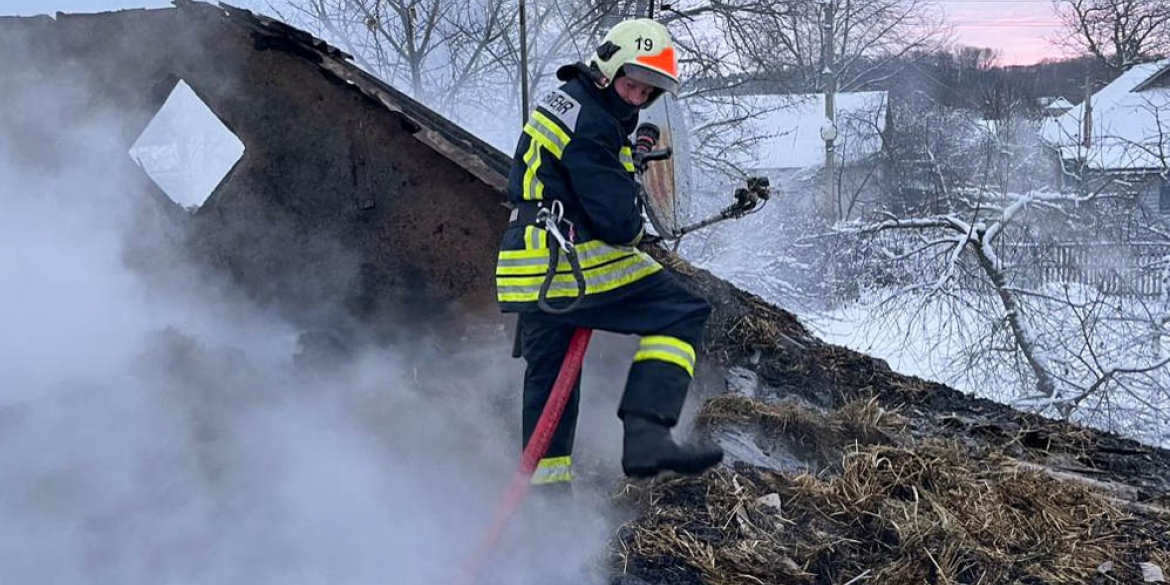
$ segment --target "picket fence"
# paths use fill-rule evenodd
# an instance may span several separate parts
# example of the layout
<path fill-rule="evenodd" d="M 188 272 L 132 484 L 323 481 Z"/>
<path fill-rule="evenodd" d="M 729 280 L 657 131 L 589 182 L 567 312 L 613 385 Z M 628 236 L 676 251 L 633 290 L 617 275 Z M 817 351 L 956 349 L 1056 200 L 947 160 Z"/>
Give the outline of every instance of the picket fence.
<path fill-rule="evenodd" d="M 1167 264 L 1170 260 L 1170 244 L 1153 242 L 1105 243 L 1081 242 L 1057 243 L 1026 243 L 1014 242 L 1000 245 L 997 251 L 1007 265 L 1014 281 L 1032 286 L 1055 282 L 1075 283 L 1093 287 L 1107 294 L 1121 296 L 1160 297 L 1167 285 Z"/>

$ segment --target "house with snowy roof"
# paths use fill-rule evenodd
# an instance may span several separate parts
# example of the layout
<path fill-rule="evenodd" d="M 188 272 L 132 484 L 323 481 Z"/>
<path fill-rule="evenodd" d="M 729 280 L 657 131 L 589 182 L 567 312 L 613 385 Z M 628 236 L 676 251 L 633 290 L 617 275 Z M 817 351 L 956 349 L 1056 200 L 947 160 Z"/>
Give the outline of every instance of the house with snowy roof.
<path fill-rule="evenodd" d="M 1067 99 L 1061 96 L 1049 96 L 1036 99 L 1043 116 L 1050 118 L 1059 118 L 1075 107 L 1075 105 Z"/>
<path fill-rule="evenodd" d="M 1140 203 L 1148 209 L 1165 215 L 1170 214 L 1170 58 L 1135 66 L 1060 117 L 1046 121 L 1041 131 L 1043 140 L 1057 152 L 1066 189 L 1086 184 L 1096 187 L 1135 194 Z"/>
<path fill-rule="evenodd" d="M 750 175 L 768 177 L 775 192 L 791 205 L 813 209 L 823 191 L 826 156 L 822 130 L 827 124 L 824 94 L 757 94 L 738 97 L 744 111 L 748 111 L 741 132 L 748 147 L 740 149 L 731 159 L 734 165 Z M 883 91 L 837 93 L 835 98 L 836 120 L 835 152 L 839 216 L 854 216 L 876 202 L 880 189 L 881 169 L 877 159 L 884 146 L 883 135 L 887 127 L 888 93 Z"/>

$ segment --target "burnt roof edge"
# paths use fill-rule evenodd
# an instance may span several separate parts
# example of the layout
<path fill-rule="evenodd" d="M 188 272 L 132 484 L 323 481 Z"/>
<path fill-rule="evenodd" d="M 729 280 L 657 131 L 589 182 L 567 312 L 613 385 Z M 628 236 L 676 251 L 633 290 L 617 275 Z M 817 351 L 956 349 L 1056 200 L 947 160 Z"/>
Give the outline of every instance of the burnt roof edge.
<path fill-rule="evenodd" d="M 319 56 L 316 64 L 326 74 L 336 79 L 412 123 L 408 130 L 419 141 L 464 169 L 486 184 L 502 192 L 506 187 L 511 158 L 455 123 L 355 65 L 350 54 L 309 33 L 280 21 L 220 2 L 218 6 L 194 0 L 172 0 L 175 6 L 199 17 L 206 18 L 214 15 L 250 29 L 255 33 L 280 39 L 286 43 L 292 43 Z"/>

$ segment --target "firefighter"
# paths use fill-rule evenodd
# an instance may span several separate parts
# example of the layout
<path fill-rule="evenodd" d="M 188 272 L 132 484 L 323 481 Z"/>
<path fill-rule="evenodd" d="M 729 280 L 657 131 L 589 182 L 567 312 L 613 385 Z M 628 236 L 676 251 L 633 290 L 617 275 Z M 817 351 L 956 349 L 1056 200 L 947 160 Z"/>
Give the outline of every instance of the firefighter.
<path fill-rule="evenodd" d="M 711 305 L 687 289 L 651 257 L 636 247 L 645 234 L 630 138 L 637 126 L 640 112 L 666 92 L 676 93 L 680 81 L 672 37 L 664 26 L 650 19 L 631 19 L 614 26 L 587 62 L 562 66 L 556 73 L 562 84 L 538 99 L 519 139 L 509 177 L 508 196 L 515 209 L 502 240 L 497 266 L 497 298 L 502 311 L 518 313 L 518 343 L 526 365 L 523 393 L 523 441 L 526 446 L 552 389 L 576 327 L 641 336 L 617 411 L 624 429 L 622 467 L 628 477 L 645 478 L 666 470 L 694 475 L 722 461 L 722 450 L 712 444 L 679 444 L 672 438 L 694 371 L 696 354 Z M 532 484 L 566 484 L 573 478 L 571 457 L 581 385 L 579 377 L 546 456 L 539 462 Z M 577 269 L 566 259 L 571 248 Z M 556 262 L 556 276 L 552 279 L 550 261 Z"/>

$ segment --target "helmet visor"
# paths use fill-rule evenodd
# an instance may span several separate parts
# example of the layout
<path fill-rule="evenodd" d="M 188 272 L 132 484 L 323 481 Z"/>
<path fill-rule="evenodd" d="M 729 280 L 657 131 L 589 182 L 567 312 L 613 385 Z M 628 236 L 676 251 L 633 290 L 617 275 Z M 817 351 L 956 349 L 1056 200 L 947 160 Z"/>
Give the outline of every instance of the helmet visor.
<path fill-rule="evenodd" d="M 673 95 L 677 95 L 679 83 L 676 79 L 661 72 L 646 67 L 634 62 L 629 62 L 624 67 L 624 71 L 626 75 L 632 79 L 670 93 Z"/>

